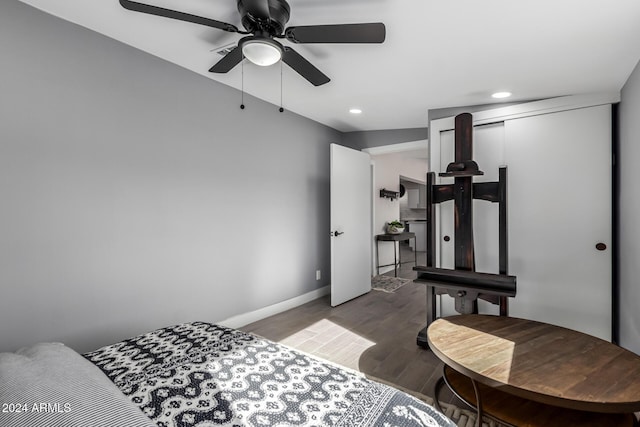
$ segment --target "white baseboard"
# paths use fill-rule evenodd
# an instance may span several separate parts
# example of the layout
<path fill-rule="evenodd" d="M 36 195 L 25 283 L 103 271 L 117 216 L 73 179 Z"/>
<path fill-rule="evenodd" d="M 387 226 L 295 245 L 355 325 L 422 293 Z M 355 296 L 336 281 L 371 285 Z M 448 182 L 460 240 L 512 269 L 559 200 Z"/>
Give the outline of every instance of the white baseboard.
<path fill-rule="evenodd" d="M 306 303 L 326 295 L 330 294 L 330 286 L 328 285 L 307 293 L 260 309 L 234 316 L 222 321 L 216 323 L 227 327 L 238 328 L 257 321 L 282 312 Z"/>

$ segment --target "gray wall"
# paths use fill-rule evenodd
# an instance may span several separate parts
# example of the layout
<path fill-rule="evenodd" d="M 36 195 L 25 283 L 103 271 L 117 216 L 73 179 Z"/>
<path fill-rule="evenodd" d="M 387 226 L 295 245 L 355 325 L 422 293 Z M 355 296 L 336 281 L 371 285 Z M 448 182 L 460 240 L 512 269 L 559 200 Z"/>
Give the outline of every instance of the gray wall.
<path fill-rule="evenodd" d="M 247 110 L 238 109 L 239 92 L 78 26 L 52 17 L 15 0 L 0 1 L 0 198 L 0 352 L 41 341 L 62 341 L 81 352 L 152 329 L 189 320 L 217 321 L 304 294 L 329 283 L 329 142 L 341 142 L 339 132 L 255 99 L 246 99 Z M 315 281 L 315 269 L 321 269 L 325 280 Z"/>
<path fill-rule="evenodd" d="M 621 91 L 620 116 L 620 151 L 619 155 L 620 179 L 620 216 L 619 220 L 620 242 L 620 345 L 640 355 L 640 262 L 640 210 L 640 169 L 637 165 L 640 161 L 640 90 L 640 62 Z"/>
<path fill-rule="evenodd" d="M 428 139 L 428 127 L 422 128 L 399 129 L 389 130 L 363 131 L 348 132 L 343 134 L 343 144 L 352 148 L 361 150 L 362 149 L 388 145 L 416 141 Z"/>

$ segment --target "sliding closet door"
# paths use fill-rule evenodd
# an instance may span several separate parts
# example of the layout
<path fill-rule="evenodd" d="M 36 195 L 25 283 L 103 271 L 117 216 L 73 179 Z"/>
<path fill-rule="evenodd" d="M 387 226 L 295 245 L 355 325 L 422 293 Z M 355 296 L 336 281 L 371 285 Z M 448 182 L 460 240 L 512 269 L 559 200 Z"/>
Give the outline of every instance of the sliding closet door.
<path fill-rule="evenodd" d="M 495 120 L 487 120 L 488 113 L 477 113 L 481 124 L 474 127 L 474 158 L 485 175 L 474 178 L 474 182 L 497 181 L 497 167 L 505 164 L 508 168 L 509 274 L 517 275 L 517 296 L 510 300 L 510 315 L 559 325 L 611 340 L 612 304 L 611 211 L 612 196 L 611 127 L 611 104 L 583 107 L 540 114 L 544 109 L 534 104 L 525 115 L 517 109 L 494 115 Z M 497 206 L 477 199 L 474 203 L 474 234 L 477 271 L 498 273 Z M 444 268 L 454 268 L 453 202 L 446 202 L 437 207 L 437 265 Z M 453 117 L 433 122 L 431 138 L 432 170 L 436 172 L 444 171 L 454 155 Z M 444 295 L 438 299 L 438 316 L 455 315 L 453 298 Z M 480 313 L 497 313 L 497 307 L 480 301 Z M 452 178 L 437 178 L 440 184 L 452 183 Z"/>
<path fill-rule="evenodd" d="M 509 170 L 509 229 L 510 273 L 517 276 L 517 296 L 511 302 L 509 315 L 547 322 L 574 329 L 609 340 L 611 336 L 611 243 L 611 164 L 611 106 L 605 105 L 509 120 L 505 122 L 506 147 L 505 155 Z"/>

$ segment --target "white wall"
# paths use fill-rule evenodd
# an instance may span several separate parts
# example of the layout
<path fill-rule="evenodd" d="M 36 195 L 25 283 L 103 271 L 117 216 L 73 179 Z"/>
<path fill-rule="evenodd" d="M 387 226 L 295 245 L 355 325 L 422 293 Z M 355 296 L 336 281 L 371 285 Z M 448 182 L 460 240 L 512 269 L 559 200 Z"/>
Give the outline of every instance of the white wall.
<path fill-rule="evenodd" d="M 620 345 L 640 355 L 640 262 L 640 193 L 638 189 L 640 181 L 640 120 L 640 63 L 638 64 L 621 91 L 620 116 L 620 149 L 619 157 L 620 179 L 620 220 L 619 224 L 620 254 Z"/>
<path fill-rule="evenodd" d="M 316 268 L 329 278 L 329 142 L 340 142 L 341 133 L 258 100 L 245 97 L 246 110 L 239 110 L 240 92 L 87 30 L 46 14 L 15 0 L 0 1 L 0 56 L 2 60 L 0 118 L 0 352 L 41 341 L 62 341 L 82 352 L 152 329 L 192 320 L 217 321 L 293 298 L 327 285 L 327 281 L 315 281 Z"/>
<path fill-rule="evenodd" d="M 385 188 L 392 191 L 399 191 L 399 185 L 400 175 L 424 182 L 426 177 L 428 162 L 424 160 L 405 157 L 402 152 L 376 155 L 371 156 L 375 166 L 374 187 L 374 236 L 385 232 L 385 226 L 388 222 L 399 219 L 400 213 L 400 203 L 398 199 L 392 200 L 380 197 L 380 189 Z M 380 265 L 392 264 L 394 260 L 392 243 L 386 242 L 379 242 L 379 257 Z M 393 270 L 393 266 L 380 269 L 381 274 L 387 271 Z M 375 247 L 373 254 L 375 267 L 375 251 Z"/>

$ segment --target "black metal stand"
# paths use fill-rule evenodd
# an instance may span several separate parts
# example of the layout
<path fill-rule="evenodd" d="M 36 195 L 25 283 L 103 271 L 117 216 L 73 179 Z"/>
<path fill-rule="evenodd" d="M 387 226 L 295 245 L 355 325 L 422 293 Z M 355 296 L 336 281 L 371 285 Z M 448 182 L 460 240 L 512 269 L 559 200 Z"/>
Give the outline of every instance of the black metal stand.
<path fill-rule="evenodd" d="M 416 239 L 415 233 L 409 232 L 405 232 L 397 234 L 384 234 L 376 235 L 376 258 L 377 274 L 379 275 L 379 268 L 394 265 L 394 276 L 397 277 L 397 272 L 398 266 L 403 264 L 399 248 L 399 242 L 414 238 L 414 245 L 417 244 L 415 239 Z M 389 241 L 394 242 L 394 264 L 379 265 L 379 241 Z M 417 266 L 417 251 L 414 251 L 414 266 Z"/>

